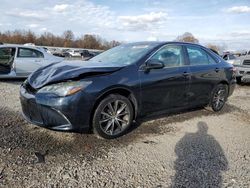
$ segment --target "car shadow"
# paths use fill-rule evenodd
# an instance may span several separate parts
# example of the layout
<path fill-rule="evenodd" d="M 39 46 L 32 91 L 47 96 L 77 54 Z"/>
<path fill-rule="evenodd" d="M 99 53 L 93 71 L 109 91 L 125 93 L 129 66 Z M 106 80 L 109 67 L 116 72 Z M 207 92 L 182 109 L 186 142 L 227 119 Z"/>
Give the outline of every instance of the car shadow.
<path fill-rule="evenodd" d="M 203 107 L 198 107 L 190 109 L 180 110 L 182 111 L 162 112 L 157 114 L 153 114 L 149 116 L 145 117 L 138 118 L 127 132 L 126 134 L 130 134 L 131 132 L 136 133 L 137 131 L 141 133 L 142 134 L 164 134 L 169 132 L 173 132 L 177 131 L 176 128 L 171 126 L 172 123 L 179 123 L 192 119 L 196 117 L 219 115 L 221 115 L 235 111 L 237 111 L 241 112 L 241 109 L 233 105 L 226 103 L 222 110 L 219 112 L 214 112 L 207 110 Z"/>
<path fill-rule="evenodd" d="M 208 134 L 208 125 L 204 122 L 197 123 L 198 131 L 194 133 L 186 133 L 182 139 L 176 144 L 175 148 L 175 152 L 177 156 L 174 166 L 176 172 L 172 182 L 172 187 L 176 188 L 183 187 L 222 187 L 222 171 L 226 171 L 228 168 L 228 162 L 226 158 L 222 148 L 218 142 L 213 136 Z"/>

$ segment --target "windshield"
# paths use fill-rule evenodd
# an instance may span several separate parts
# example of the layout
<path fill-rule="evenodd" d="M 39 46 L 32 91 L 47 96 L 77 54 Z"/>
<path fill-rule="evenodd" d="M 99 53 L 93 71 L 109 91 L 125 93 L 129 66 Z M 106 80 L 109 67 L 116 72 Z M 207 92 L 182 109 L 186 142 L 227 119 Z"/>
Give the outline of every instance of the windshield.
<path fill-rule="evenodd" d="M 119 46 L 111 49 L 107 51 L 100 54 L 101 55 L 96 56 L 89 60 L 89 61 L 94 63 L 95 64 L 100 64 L 100 66 L 104 66 L 117 67 L 126 66 L 134 63 L 144 56 L 145 55 L 151 50 L 158 45 L 156 43 L 152 44 L 154 43 L 150 44 L 128 44 Z"/>

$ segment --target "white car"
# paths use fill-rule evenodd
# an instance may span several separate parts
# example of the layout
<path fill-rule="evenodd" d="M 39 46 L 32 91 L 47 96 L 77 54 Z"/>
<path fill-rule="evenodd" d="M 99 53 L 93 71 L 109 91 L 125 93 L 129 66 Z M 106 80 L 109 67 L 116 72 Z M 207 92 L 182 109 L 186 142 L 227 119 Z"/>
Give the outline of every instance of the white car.
<path fill-rule="evenodd" d="M 46 52 L 43 48 L 39 48 L 34 46 L 14 45 L 0 45 L 0 78 L 24 78 L 39 68 L 48 65 L 52 63 L 55 63 L 63 61 L 65 59 L 58 57 L 54 56 Z"/>
<path fill-rule="evenodd" d="M 242 56 L 236 59 L 233 65 L 234 65 L 234 66 L 237 70 L 236 78 L 238 83 L 242 83 L 241 82 L 245 83 L 250 82 L 250 55 L 244 55 L 246 56 Z"/>
<path fill-rule="evenodd" d="M 67 53 L 68 53 L 70 57 L 80 57 L 81 55 L 79 50 L 68 50 Z"/>
<path fill-rule="evenodd" d="M 232 54 L 225 54 L 223 57 L 224 60 L 231 64 L 233 64 L 236 59 L 236 57 Z"/>

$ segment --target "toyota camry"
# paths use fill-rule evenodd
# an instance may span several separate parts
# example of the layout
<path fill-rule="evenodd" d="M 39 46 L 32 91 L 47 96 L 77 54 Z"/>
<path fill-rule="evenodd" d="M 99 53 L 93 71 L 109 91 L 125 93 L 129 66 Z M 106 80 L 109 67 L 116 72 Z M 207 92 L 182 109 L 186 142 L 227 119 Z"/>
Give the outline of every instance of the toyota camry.
<path fill-rule="evenodd" d="M 24 118 L 32 123 L 45 128 L 62 131 L 80 131 L 85 129 L 91 130 L 98 135 L 104 138 L 110 139 L 118 137 L 124 134 L 133 124 L 133 120 L 157 113 L 162 113 L 204 106 L 216 112 L 222 109 L 228 97 L 233 93 L 236 81 L 234 67 L 210 50 L 200 45 L 188 43 L 172 42 L 140 42 L 121 45 L 111 49 L 99 55 L 84 63 L 74 62 L 64 62 L 56 63 L 43 67 L 32 73 L 22 85 L 20 89 L 20 97 Z"/>

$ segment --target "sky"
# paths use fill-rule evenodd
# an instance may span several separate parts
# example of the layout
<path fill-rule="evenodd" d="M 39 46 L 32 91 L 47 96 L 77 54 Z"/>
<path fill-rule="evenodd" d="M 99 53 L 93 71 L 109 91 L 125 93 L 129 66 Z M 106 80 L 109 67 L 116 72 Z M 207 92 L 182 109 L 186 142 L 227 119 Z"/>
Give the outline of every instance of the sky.
<path fill-rule="evenodd" d="M 85 34 L 96 34 L 107 40 L 116 40 L 124 42 L 144 41 L 151 40 L 170 41 L 176 39 L 177 35 L 181 35 L 185 32 L 190 32 L 204 45 L 210 43 L 223 46 L 229 50 L 240 50 L 245 49 L 250 50 L 250 0 L 49 0 L 18 0 L 14 1 L 6 0 L 0 0 L 0 33 L 9 30 L 22 29 L 31 30 L 38 34 L 45 32 L 51 32 L 60 36 L 66 30 L 72 30 L 77 38 Z"/>

